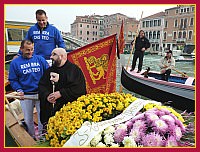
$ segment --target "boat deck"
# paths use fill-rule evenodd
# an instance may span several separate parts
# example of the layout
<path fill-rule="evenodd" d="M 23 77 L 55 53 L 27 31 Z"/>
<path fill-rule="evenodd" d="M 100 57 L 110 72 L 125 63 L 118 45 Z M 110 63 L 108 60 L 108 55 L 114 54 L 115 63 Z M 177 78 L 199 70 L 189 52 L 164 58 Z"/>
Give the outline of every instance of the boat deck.
<path fill-rule="evenodd" d="M 18 124 L 18 122 L 12 114 L 8 109 L 8 108 L 5 108 L 5 125 L 12 137 L 19 147 L 30 147 L 34 145 L 36 145 L 36 141 L 32 138 L 24 128 Z M 34 122 L 37 123 L 37 113 L 35 108 L 34 111 Z M 21 122 L 23 119 L 23 114 L 21 113 L 17 115 L 19 116 L 18 117 Z M 7 107 L 7 105 L 5 106 Z"/>

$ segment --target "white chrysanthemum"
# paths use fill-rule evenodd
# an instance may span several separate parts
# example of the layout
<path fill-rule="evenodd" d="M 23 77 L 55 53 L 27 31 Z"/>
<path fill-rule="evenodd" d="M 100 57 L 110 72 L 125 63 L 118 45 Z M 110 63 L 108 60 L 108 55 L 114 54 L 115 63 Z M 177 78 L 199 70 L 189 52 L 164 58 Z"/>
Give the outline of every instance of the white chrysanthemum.
<path fill-rule="evenodd" d="M 101 142 L 100 142 L 95 146 L 98 147 L 106 147 L 106 145 Z"/>
<path fill-rule="evenodd" d="M 142 120 L 136 120 L 135 123 L 134 123 L 132 128 L 137 129 L 138 129 L 142 126 L 144 125 L 144 121 Z"/>
<path fill-rule="evenodd" d="M 123 141 L 124 147 L 137 147 L 135 140 L 134 141 L 133 137 L 129 136 L 130 137 L 125 137 Z"/>
<path fill-rule="evenodd" d="M 104 137 L 104 141 L 106 145 L 110 145 L 114 142 L 113 135 L 111 134 L 106 134 Z"/>
<path fill-rule="evenodd" d="M 109 147 L 119 147 L 119 144 L 117 143 L 111 143 L 113 144 Z"/>
<path fill-rule="evenodd" d="M 127 129 L 127 125 L 125 124 L 119 124 L 117 127 L 117 129 L 122 129 L 126 130 Z"/>
<path fill-rule="evenodd" d="M 131 130 L 130 135 L 133 139 L 137 139 L 135 138 L 139 137 L 140 131 L 137 129 L 133 129 L 135 130 Z"/>
<path fill-rule="evenodd" d="M 156 114 L 152 113 L 149 113 L 148 118 L 152 121 L 160 119 L 159 118 Z"/>
<path fill-rule="evenodd" d="M 90 144 L 92 146 L 96 146 L 102 139 L 101 133 L 103 132 L 98 133 L 91 141 Z"/>
<path fill-rule="evenodd" d="M 115 132 L 115 127 L 114 126 L 110 126 L 106 128 L 103 133 L 105 135 L 106 134 L 110 134 Z"/>
<path fill-rule="evenodd" d="M 157 120 L 156 119 L 155 124 L 158 130 L 165 131 L 167 131 L 165 130 L 169 127 L 168 126 L 165 122 L 166 121 L 161 120 Z"/>
<path fill-rule="evenodd" d="M 171 123 L 175 122 L 174 118 L 173 118 L 169 115 L 164 115 L 160 117 L 162 118 L 161 119 L 165 120 L 166 121 L 173 122 Z"/>
<path fill-rule="evenodd" d="M 180 139 L 182 136 L 181 128 L 177 126 L 176 128 L 175 126 L 175 131 L 176 139 L 179 140 L 180 140 Z"/>

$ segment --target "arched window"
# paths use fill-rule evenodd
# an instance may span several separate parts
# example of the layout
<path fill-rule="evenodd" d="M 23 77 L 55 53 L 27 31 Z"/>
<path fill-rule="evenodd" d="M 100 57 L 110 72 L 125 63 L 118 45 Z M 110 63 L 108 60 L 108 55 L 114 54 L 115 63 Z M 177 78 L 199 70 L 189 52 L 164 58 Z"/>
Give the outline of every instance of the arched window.
<path fill-rule="evenodd" d="M 160 39 L 160 31 L 158 31 L 157 34 L 157 39 Z"/>
<path fill-rule="evenodd" d="M 174 22 L 174 27 L 178 27 L 178 23 L 177 18 Z"/>
<path fill-rule="evenodd" d="M 191 41 L 192 37 L 192 31 L 189 31 L 189 35 L 188 39 L 190 39 Z"/>
<path fill-rule="evenodd" d="M 182 38 L 182 32 L 179 32 L 178 37 L 178 38 Z"/>
<path fill-rule="evenodd" d="M 173 32 L 173 39 L 176 39 L 177 37 L 177 33 L 175 32 Z"/>
<path fill-rule="evenodd" d="M 152 32 L 150 30 L 149 35 L 149 39 L 152 39 Z"/>
<path fill-rule="evenodd" d="M 148 37 L 148 32 L 146 30 L 145 35 L 147 39 Z"/>
<path fill-rule="evenodd" d="M 186 31 L 184 31 L 183 34 L 183 38 L 186 38 Z"/>
<path fill-rule="evenodd" d="M 168 33 L 164 32 L 164 37 L 165 41 L 167 38 L 167 34 Z"/>
<path fill-rule="evenodd" d="M 156 39 L 156 31 L 154 31 L 153 34 L 153 39 Z"/>

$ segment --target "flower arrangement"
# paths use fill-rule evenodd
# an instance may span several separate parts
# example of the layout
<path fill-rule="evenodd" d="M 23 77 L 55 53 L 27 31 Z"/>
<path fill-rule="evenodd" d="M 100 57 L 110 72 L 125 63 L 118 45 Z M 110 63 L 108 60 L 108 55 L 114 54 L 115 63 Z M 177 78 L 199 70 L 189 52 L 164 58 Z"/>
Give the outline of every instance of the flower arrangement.
<path fill-rule="evenodd" d="M 59 110 L 61 111 L 56 112 L 55 116 L 51 117 L 48 122 L 47 127 L 47 133 L 45 136 L 47 141 L 49 141 L 50 146 L 55 147 L 62 147 L 64 144 L 70 137 L 72 135 L 76 132 L 76 130 L 80 128 L 82 124 L 86 121 L 97 122 L 110 119 L 121 113 L 124 109 L 130 105 L 136 98 L 131 95 L 132 94 L 118 93 L 112 93 L 108 94 L 90 94 L 84 95 L 78 98 L 77 101 L 72 102 L 65 105 Z"/>
<path fill-rule="evenodd" d="M 164 106 L 150 103 L 145 105 L 143 109 L 132 119 L 118 125 L 110 126 L 101 132 L 92 139 L 89 146 L 94 147 L 150 147 L 164 147 L 185 146 L 181 143 L 181 139 L 186 131 L 186 127 L 184 124 L 184 120 L 181 115 L 171 108 Z"/>

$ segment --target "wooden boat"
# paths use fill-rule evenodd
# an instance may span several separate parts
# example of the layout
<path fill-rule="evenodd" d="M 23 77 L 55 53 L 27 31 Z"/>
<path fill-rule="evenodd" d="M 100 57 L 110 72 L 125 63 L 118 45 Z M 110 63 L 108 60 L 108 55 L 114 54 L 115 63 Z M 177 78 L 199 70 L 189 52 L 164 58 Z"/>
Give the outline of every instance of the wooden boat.
<path fill-rule="evenodd" d="M 121 77 L 121 83 L 124 87 L 130 91 L 134 92 L 141 95 L 154 100 L 165 103 L 168 102 L 173 107 L 182 110 L 186 110 L 189 112 L 195 111 L 195 81 L 193 77 L 188 77 L 188 78 L 170 74 L 169 81 L 169 82 L 161 80 L 161 75 L 157 72 L 149 72 L 148 77 L 149 78 L 145 78 L 143 74 L 145 72 L 143 71 L 139 72 L 141 73 L 137 73 L 134 71 L 130 72 L 130 67 L 126 70 L 123 66 L 122 68 Z"/>
<path fill-rule="evenodd" d="M 29 135 L 25 128 L 20 125 L 18 121 L 22 121 L 24 118 L 22 113 L 16 113 L 17 115 L 17 120 L 16 118 L 13 114 L 9 108 L 5 108 L 5 125 L 7 129 L 12 137 L 15 143 L 20 147 L 30 147 L 36 145 L 36 141 Z M 34 122 L 37 123 L 37 113 L 35 109 L 34 112 Z M 10 105 L 12 106 L 12 102 Z M 5 106 L 8 107 L 8 105 Z M 7 142 L 6 140 L 5 142 Z"/>
<path fill-rule="evenodd" d="M 13 58 L 13 57 L 17 55 L 17 53 L 8 53 L 10 54 L 6 54 L 5 57 L 5 63 L 7 64 L 11 62 Z"/>

